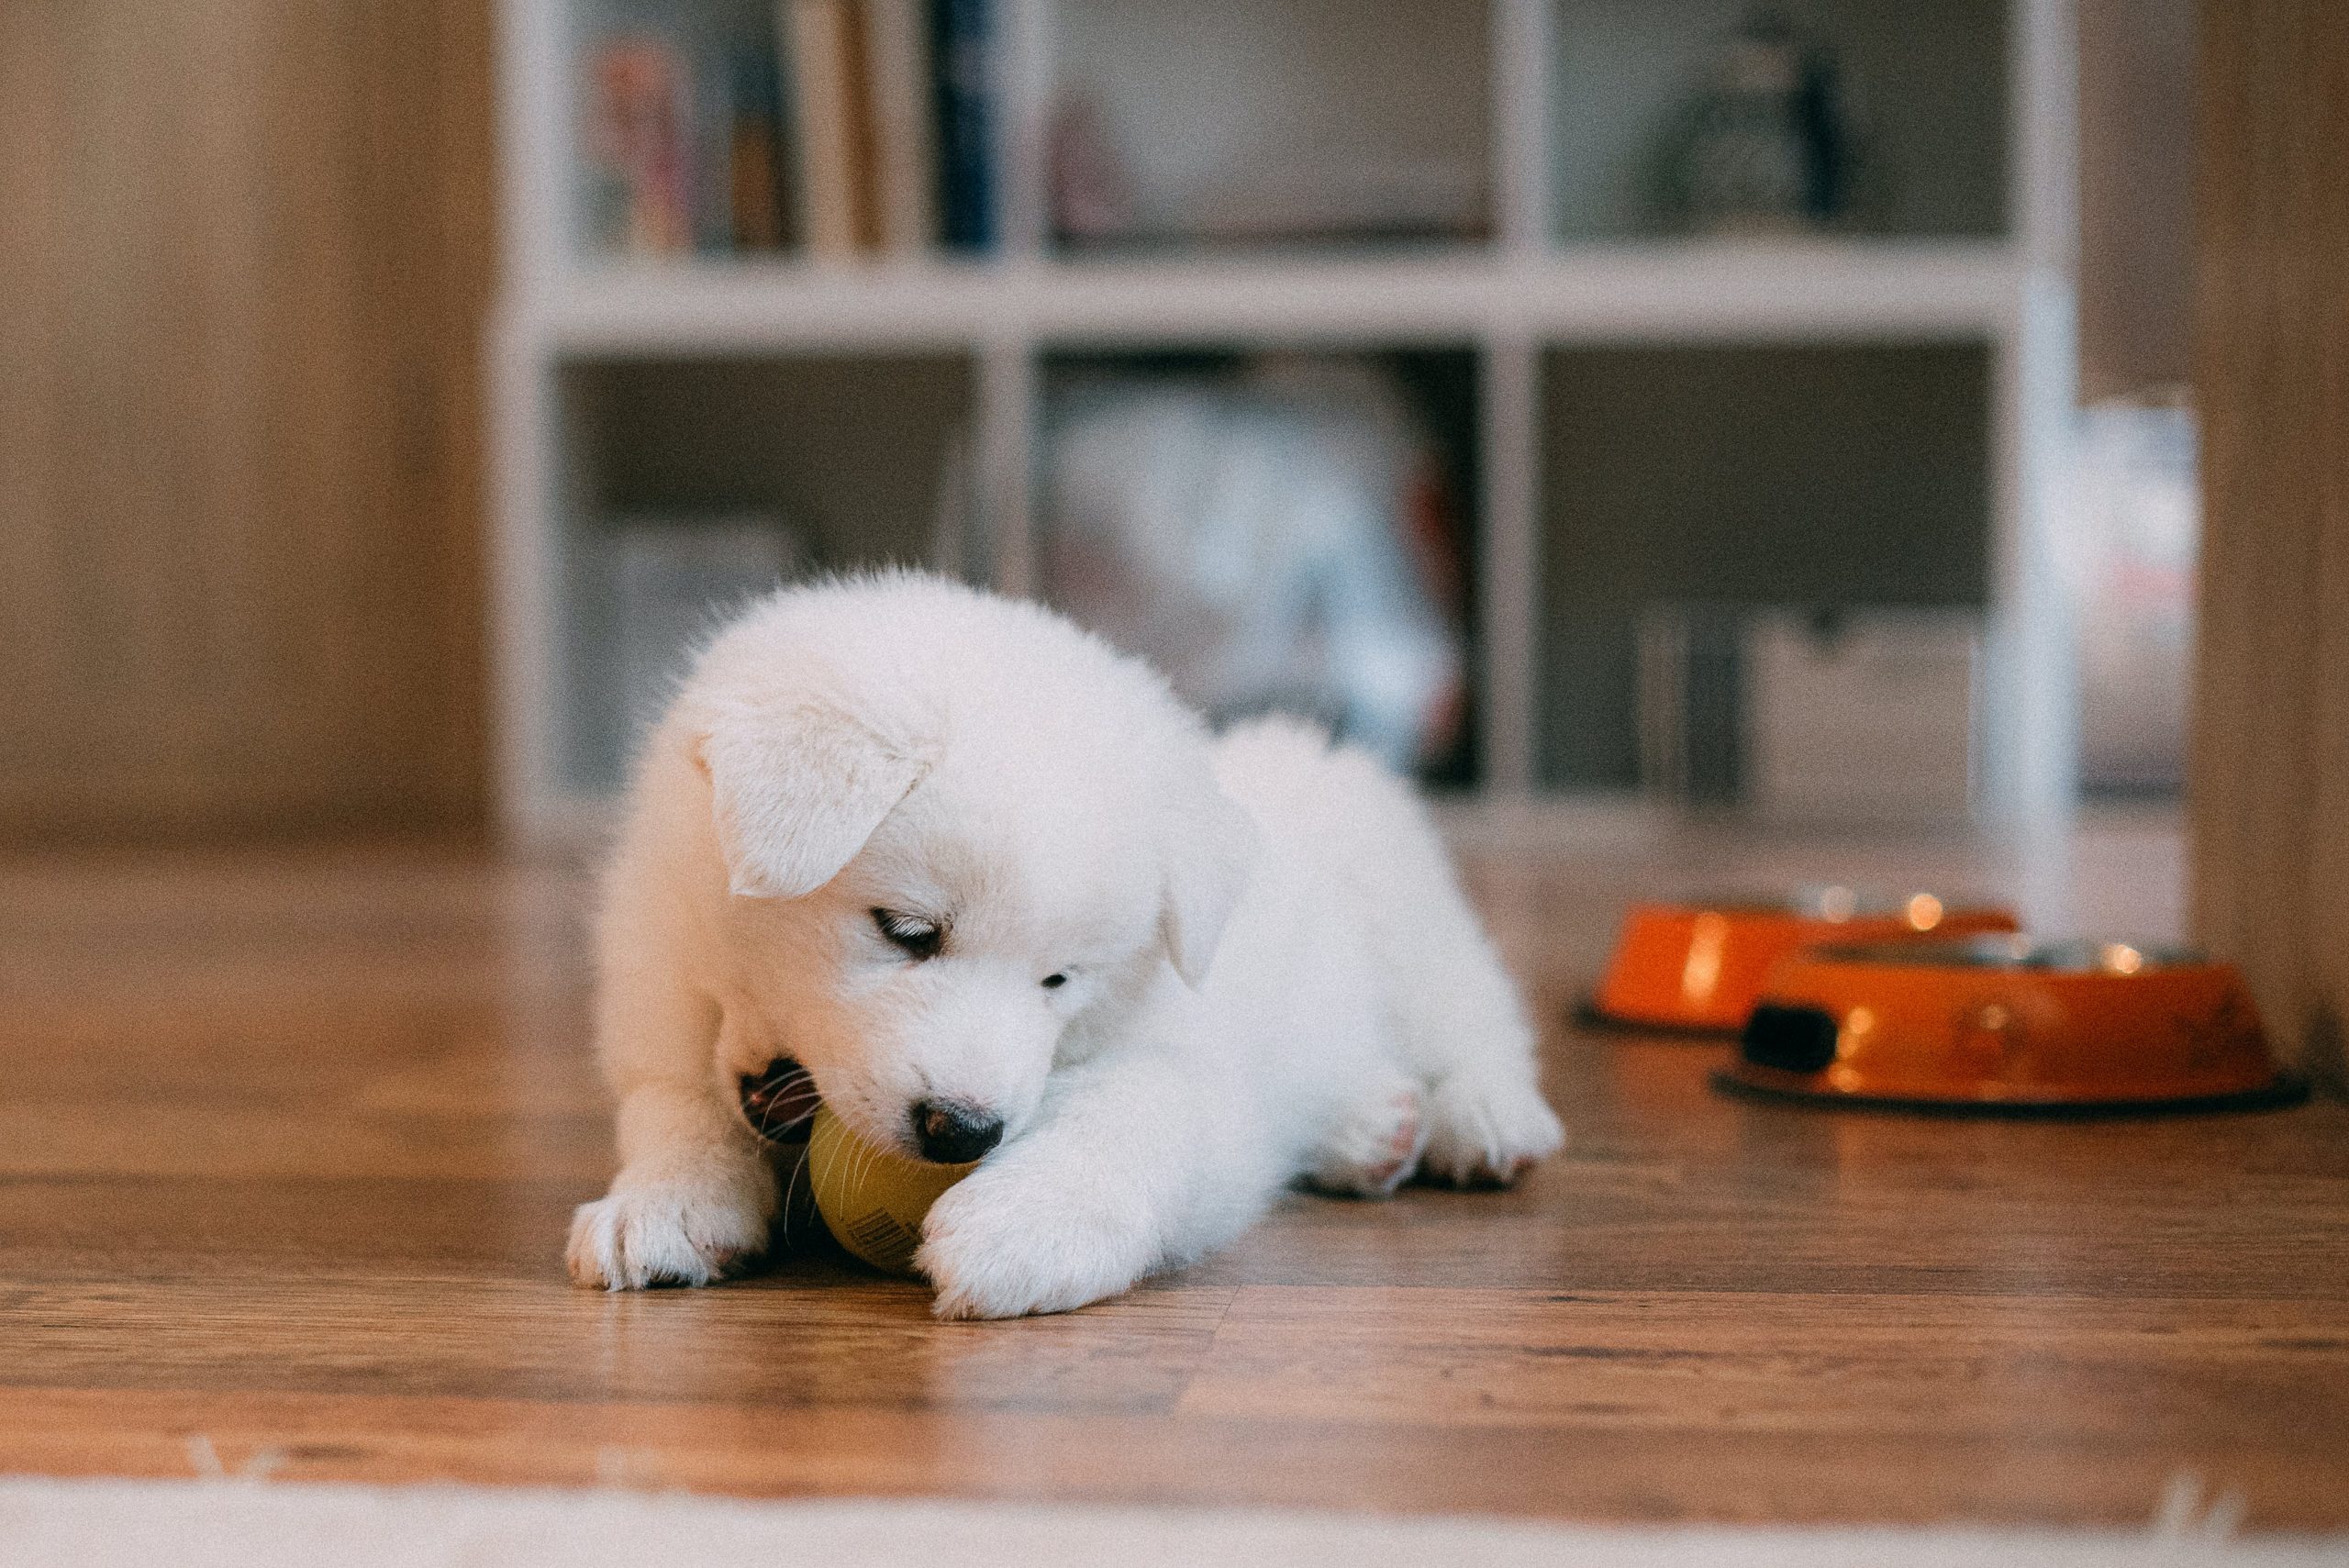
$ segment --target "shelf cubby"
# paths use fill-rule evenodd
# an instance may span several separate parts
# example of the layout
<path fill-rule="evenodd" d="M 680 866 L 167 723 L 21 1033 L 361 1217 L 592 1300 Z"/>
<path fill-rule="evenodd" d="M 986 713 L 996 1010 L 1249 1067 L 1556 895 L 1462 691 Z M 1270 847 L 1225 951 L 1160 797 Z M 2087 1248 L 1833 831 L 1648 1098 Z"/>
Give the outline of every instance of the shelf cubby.
<path fill-rule="evenodd" d="M 1994 526 L 1989 345 L 1964 340 L 1823 344 L 1609 344 L 1552 349 L 1542 358 L 1541 424 L 1545 660 L 1542 695 L 1541 779 L 1554 788 L 1628 787 L 1637 782 L 1636 640 L 1642 613 L 1653 606 L 1985 608 L 1990 601 Z"/>
<path fill-rule="evenodd" d="M 617 784 L 634 722 L 611 662 L 613 595 L 602 545 L 615 526 L 633 517 L 720 526 L 745 516 L 773 518 L 792 542 L 791 568 L 800 573 L 936 562 L 941 511 L 974 398 L 974 367 L 962 355 L 900 355 L 588 360 L 570 362 L 561 374 L 561 421 L 567 461 L 561 572 L 567 692 L 561 764 L 573 787 L 596 793 Z"/>
<path fill-rule="evenodd" d="M 1048 350 L 1040 362 L 1035 591 L 1048 602 L 1063 602 L 1056 581 L 1052 444 L 1064 417 L 1082 410 L 1091 396 L 1158 384 L 1175 387 L 1290 386 L 1309 397 L 1319 377 L 1366 368 L 1377 387 L 1399 394 L 1404 413 L 1432 458 L 1432 517 L 1410 517 L 1411 496 L 1394 495 L 1396 543 L 1431 604 L 1457 627 L 1463 657 L 1463 707 L 1449 743 L 1419 760 L 1420 782 L 1447 789 L 1474 788 L 1480 781 L 1485 695 L 1478 563 L 1482 555 L 1482 402 L 1477 352 L 1465 345 L 1421 344 L 1369 349 L 1279 347 L 1275 349 L 1191 344 L 1145 350 L 1099 348 Z M 1412 526 L 1422 519 L 1436 524 L 1442 537 L 1411 536 Z M 1096 628 L 1118 641 L 1117 626 Z"/>
<path fill-rule="evenodd" d="M 1929 6 L 1886 6 L 1879 0 L 1804 0 L 1771 9 L 1833 55 L 1848 104 L 1858 159 L 1856 204 L 1844 230 L 1855 235 L 1920 239 L 1994 238 L 2009 230 L 2010 9 L 2004 0 L 1947 0 Z M 1703 87 L 1734 27 L 1755 9 L 1747 0 L 1556 0 L 1549 157 L 1556 236 L 1564 242 L 1622 240 L 1671 234 L 1675 227 L 1660 198 L 1665 136 Z"/>

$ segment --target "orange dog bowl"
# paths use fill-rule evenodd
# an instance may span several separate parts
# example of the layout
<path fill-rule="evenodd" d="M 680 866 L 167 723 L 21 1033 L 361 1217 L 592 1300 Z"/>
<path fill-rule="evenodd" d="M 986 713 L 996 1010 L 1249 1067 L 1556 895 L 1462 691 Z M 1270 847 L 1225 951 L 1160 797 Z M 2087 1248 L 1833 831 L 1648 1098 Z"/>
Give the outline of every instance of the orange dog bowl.
<path fill-rule="evenodd" d="M 1586 1010 L 1597 1021 L 1629 1027 L 1731 1033 L 1743 1026 L 1775 962 L 1795 951 L 1823 943 L 1880 943 L 1926 936 L 1948 937 L 2013 931 L 2018 926 L 2010 911 L 1995 907 L 1949 907 L 1930 893 L 1876 900 L 1842 887 L 1828 887 L 1776 902 L 1737 900 L 1684 905 L 1636 905 L 1626 917 L 1610 963 Z"/>
<path fill-rule="evenodd" d="M 1742 1033 L 1738 1062 L 1714 1077 L 1724 1090 L 1772 1096 L 1938 1110 L 2057 1112 L 2245 1108 L 2290 1103 L 2305 1095 L 2305 1084 L 2277 1067 L 2249 995 L 2235 970 L 2187 952 L 2149 951 L 2113 941 L 2036 946 L 2018 936 L 1960 941 L 1814 949 L 1780 961 Z"/>

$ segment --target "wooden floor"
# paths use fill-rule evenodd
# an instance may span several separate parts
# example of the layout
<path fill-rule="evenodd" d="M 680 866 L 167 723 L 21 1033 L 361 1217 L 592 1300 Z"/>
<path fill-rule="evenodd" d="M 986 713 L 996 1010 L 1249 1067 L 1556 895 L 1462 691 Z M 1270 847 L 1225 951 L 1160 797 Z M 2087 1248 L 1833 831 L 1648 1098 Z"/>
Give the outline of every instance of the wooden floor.
<path fill-rule="evenodd" d="M 1575 1136 L 1567 1155 L 1508 1195 L 1411 1192 L 1386 1206 L 1295 1197 L 1229 1254 L 1079 1315 L 993 1326 L 932 1324 L 920 1292 L 819 1256 L 719 1290 L 608 1296 L 569 1289 L 558 1256 L 565 1217 L 607 1174 L 607 1135 L 582 1044 L 581 884 L 572 873 L 380 851 L 259 859 L 21 862 L 0 869 L 0 1471 L 184 1474 L 203 1464 L 294 1477 L 672 1485 L 765 1494 L 891 1493 L 1482 1511 L 1606 1519 L 2143 1521 L 2180 1471 L 2243 1496 L 2254 1528 L 2349 1527 L 2349 1112 L 2336 1103 L 2263 1117 L 2099 1125 L 1977 1125 L 1820 1114 L 1727 1103 L 1707 1093 L 1708 1047 L 1549 1033 L 1555 1095 Z M 1488 855 L 1474 880 L 1549 1020 L 1590 974 L 1621 893 L 1698 876 L 1841 869 L 1786 850 L 1615 844 L 1580 857 Z M 2085 854 L 2076 911 L 2156 926 L 2175 918 L 2175 845 L 2154 831 Z M 1899 862 L 1949 875 L 2007 875 L 1947 845 Z"/>

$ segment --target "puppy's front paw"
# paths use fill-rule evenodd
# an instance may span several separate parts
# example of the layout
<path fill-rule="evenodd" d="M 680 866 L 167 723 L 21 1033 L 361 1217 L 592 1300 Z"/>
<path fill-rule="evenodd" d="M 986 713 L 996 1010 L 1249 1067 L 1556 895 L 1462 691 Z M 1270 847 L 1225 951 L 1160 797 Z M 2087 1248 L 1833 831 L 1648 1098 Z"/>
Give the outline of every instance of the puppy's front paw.
<path fill-rule="evenodd" d="M 1124 1291 L 1147 1270 L 1146 1246 L 1137 1241 L 1141 1227 L 1094 1210 L 1084 1199 L 1019 1180 L 1015 1173 L 981 1169 L 942 1195 L 930 1211 L 915 1263 L 935 1288 L 933 1312 L 941 1318 L 997 1318 L 1070 1310 Z"/>
<path fill-rule="evenodd" d="M 774 1178 L 763 1162 L 754 1166 L 716 1165 L 697 1173 L 641 1177 L 624 1172 L 609 1195 L 575 1210 L 566 1253 L 570 1275 L 574 1284 L 594 1288 L 635 1289 L 659 1284 L 706 1284 L 754 1261 L 766 1251 L 775 1196 Z"/>
<path fill-rule="evenodd" d="M 1532 1084 L 1508 1077 L 1486 1077 L 1464 1073 L 1452 1075 L 1435 1085 L 1428 1100 L 1428 1140 L 1421 1168 L 1432 1179 L 1460 1186 L 1508 1186 L 1532 1164 L 1556 1151 L 1565 1140 L 1559 1121 Z"/>

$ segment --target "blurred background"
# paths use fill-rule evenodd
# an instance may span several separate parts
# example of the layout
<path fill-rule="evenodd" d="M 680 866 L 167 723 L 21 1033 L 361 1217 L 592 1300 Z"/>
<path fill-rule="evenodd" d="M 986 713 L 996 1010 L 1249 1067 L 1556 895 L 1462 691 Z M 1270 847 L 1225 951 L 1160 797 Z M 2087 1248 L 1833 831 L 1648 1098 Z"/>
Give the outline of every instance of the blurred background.
<path fill-rule="evenodd" d="M 1049 600 L 1159 662 L 1213 714 L 1300 707 L 1468 802 L 1620 800 L 1755 823 L 2033 823 L 2098 800 L 2174 801 L 2181 784 L 2197 543 L 2196 420 L 2188 384 L 2195 19 L 2186 0 L 720 0 L 23 1 L 0 9 L 0 840 L 23 844 L 389 835 L 573 842 L 603 819 L 634 734 L 714 614 L 784 577 L 883 562 L 919 562 Z"/>

